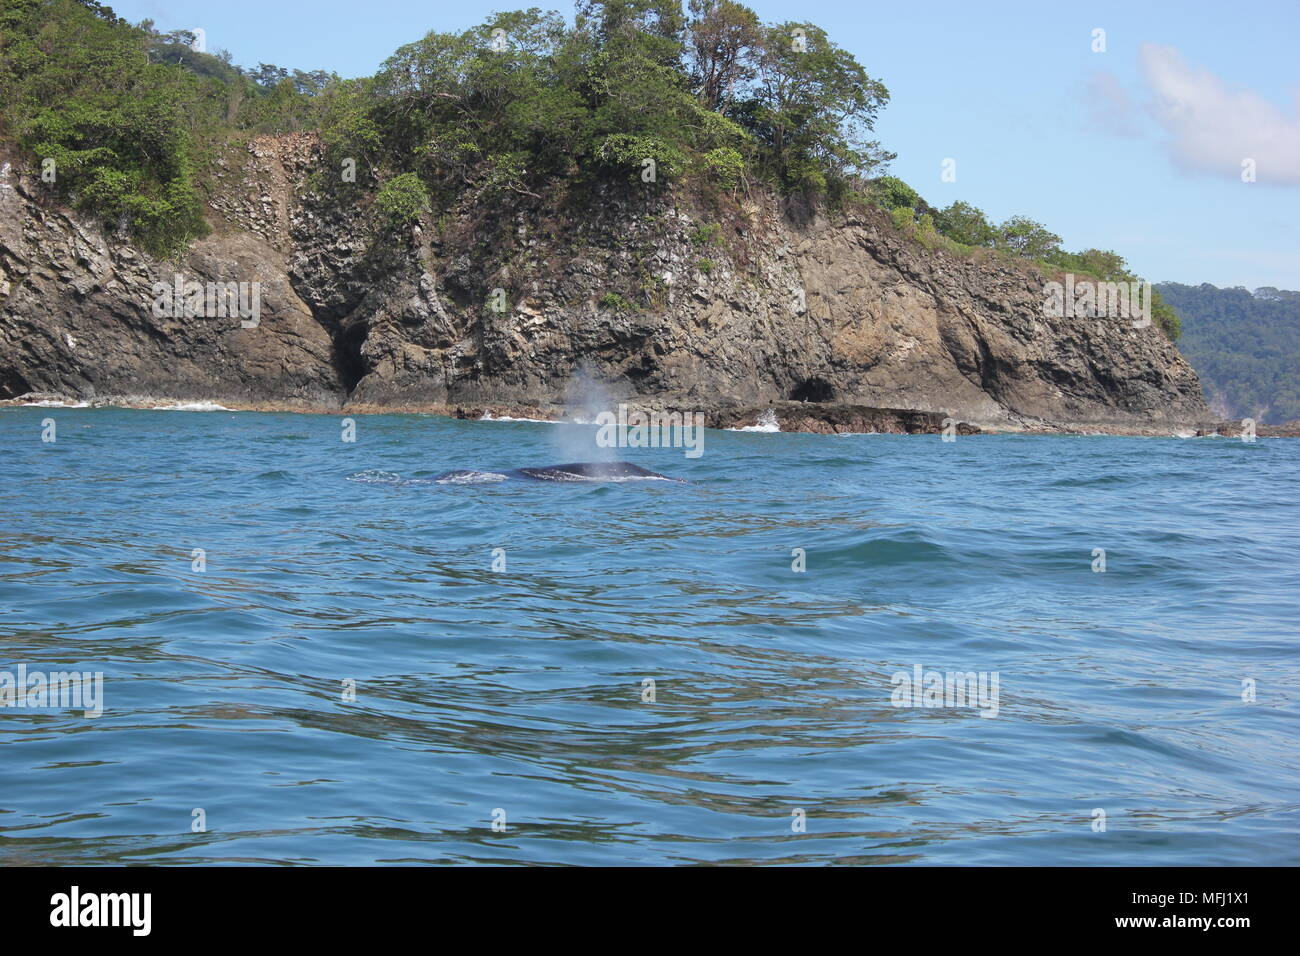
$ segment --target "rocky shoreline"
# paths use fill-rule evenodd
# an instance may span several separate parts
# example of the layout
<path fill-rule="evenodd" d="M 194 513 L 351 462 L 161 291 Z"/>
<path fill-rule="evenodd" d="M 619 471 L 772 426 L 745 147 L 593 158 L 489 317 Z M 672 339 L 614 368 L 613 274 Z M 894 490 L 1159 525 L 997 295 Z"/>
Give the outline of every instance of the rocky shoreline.
<path fill-rule="evenodd" d="M 817 434 L 941 434 L 948 422 L 956 435 L 996 434 L 1099 435 L 1142 437 L 1218 437 L 1240 439 L 1243 429 L 1242 422 L 1233 420 L 1201 423 L 1193 427 L 1173 430 L 1156 425 L 1050 422 L 1036 420 L 992 425 L 953 420 L 940 413 L 836 403 L 784 402 L 760 406 L 735 404 L 702 409 L 676 404 L 630 402 L 628 409 L 648 413 L 700 413 L 707 428 Z M 93 408 L 290 413 L 344 416 L 392 414 L 436 415 L 460 420 L 561 422 L 588 421 L 590 407 L 576 408 L 554 403 L 475 404 L 407 403 L 395 405 L 352 403 L 336 405 L 273 401 L 197 400 L 191 397 L 121 396 L 90 400 L 50 393 L 34 393 L 0 401 L 1 407 Z M 1261 438 L 1300 438 L 1300 420 L 1278 425 L 1256 424 L 1255 435 Z"/>

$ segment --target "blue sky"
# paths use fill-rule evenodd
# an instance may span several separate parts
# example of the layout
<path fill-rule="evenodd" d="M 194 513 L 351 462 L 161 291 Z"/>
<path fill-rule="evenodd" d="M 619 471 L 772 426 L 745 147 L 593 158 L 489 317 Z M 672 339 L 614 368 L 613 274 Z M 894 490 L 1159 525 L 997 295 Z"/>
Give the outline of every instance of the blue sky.
<path fill-rule="evenodd" d="M 960 198 L 978 205 L 997 221 L 1021 213 L 1048 225 L 1070 249 L 1105 247 L 1123 254 L 1140 274 L 1155 281 L 1300 288 L 1300 2 L 1281 0 L 1232 5 L 1208 0 L 1068 3 L 1012 0 L 872 3 L 852 0 L 758 0 L 749 4 L 767 21 L 798 20 L 816 22 L 890 88 L 891 100 L 876 126 L 882 144 L 899 155 L 891 168 L 937 206 Z M 393 50 L 433 29 L 460 29 L 481 21 L 492 11 L 538 5 L 572 15 L 572 3 L 510 2 L 437 4 L 410 0 L 221 0 L 118 0 L 113 10 L 134 22 L 151 17 L 161 29 L 204 28 L 209 50 L 227 49 L 241 66 L 267 62 L 291 68 L 331 70 L 347 77 L 372 73 Z M 941 181 L 941 163 L 956 160 L 956 182 Z M 1242 160 L 1254 159 L 1256 180 L 1242 182 Z M 1105 52 L 1094 52 L 1093 30 L 1105 29 Z"/>

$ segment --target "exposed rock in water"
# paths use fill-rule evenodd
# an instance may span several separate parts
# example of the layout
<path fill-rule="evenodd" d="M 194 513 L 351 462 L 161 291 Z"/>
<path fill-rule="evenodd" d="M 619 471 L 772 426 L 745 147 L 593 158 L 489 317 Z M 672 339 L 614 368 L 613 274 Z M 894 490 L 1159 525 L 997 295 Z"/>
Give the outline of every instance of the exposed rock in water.
<path fill-rule="evenodd" d="M 708 425 L 721 428 L 761 428 L 766 424 L 787 431 L 851 434 L 876 433 L 910 434 L 942 432 L 947 425 L 953 434 L 977 434 L 981 429 L 966 422 L 959 422 L 941 413 L 846 404 L 783 402 L 767 406 L 717 410 L 708 417 Z"/>
<path fill-rule="evenodd" d="M 1249 439 L 1250 433 L 1244 424 L 1249 419 L 1233 419 L 1200 426 L 1197 431 L 1197 437 L 1221 437 L 1239 439 L 1245 434 Z M 1280 425 L 1254 424 L 1254 437 L 1263 438 L 1300 438 L 1300 418 Z"/>
<path fill-rule="evenodd" d="M 557 191 L 546 198 L 466 196 L 449 214 L 409 231 L 377 236 L 367 210 L 373 182 L 320 188 L 318 146 L 310 133 L 254 140 L 245 163 L 218 170 L 211 236 L 195 244 L 178 264 L 156 262 L 122 238 L 52 204 L 41 182 L 14 159 L 0 184 L 0 400 L 40 392 L 82 400 L 209 401 L 233 407 L 286 407 L 327 411 L 421 410 L 550 418 L 564 414 L 567 388 L 578 370 L 607 387 L 609 400 L 704 412 L 711 425 L 743 428 L 769 409 L 786 431 L 939 431 L 945 418 L 993 429 L 1172 431 L 1211 422 L 1196 375 L 1157 327 L 1135 328 L 1128 320 L 1045 317 L 1042 275 L 1033 265 L 982 251 L 968 258 L 928 250 L 899 234 L 883 212 L 859 209 L 833 219 L 783 208 L 772 198 L 707 204 L 673 192 L 615 183 Z M 261 308 L 256 328 L 242 327 L 239 317 L 156 316 L 154 283 L 173 284 L 175 274 L 199 282 L 260 282 Z"/>

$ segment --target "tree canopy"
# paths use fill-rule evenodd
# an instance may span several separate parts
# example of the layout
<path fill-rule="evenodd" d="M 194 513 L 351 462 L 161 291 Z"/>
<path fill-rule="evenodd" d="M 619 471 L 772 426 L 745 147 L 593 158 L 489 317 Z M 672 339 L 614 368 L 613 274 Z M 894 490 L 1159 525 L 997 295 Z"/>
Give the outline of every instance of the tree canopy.
<path fill-rule="evenodd" d="M 395 228 L 464 194 L 537 196 L 557 182 L 604 177 L 732 191 L 757 187 L 829 202 L 870 201 L 890 211 L 896 223 L 928 244 L 991 248 L 1060 268 L 1112 278 L 1129 276 L 1122 257 L 1104 251 L 1066 252 L 1048 228 L 1021 215 L 996 225 L 969 202 L 934 208 L 900 178 L 880 174 L 892 156 L 873 137 L 875 120 L 890 99 L 887 88 L 813 22 L 766 23 L 738 0 L 644 0 L 577 0 L 574 22 L 539 8 L 499 13 L 461 32 L 433 32 L 394 51 L 375 76 L 356 79 L 262 63 L 241 69 L 225 51 L 204 52 L 190 31 L 161 32 L 148 20 L 132 25 L 95 0 L 7 0 L 0 10 L 0 109 L 9 132 L 36 160 L 53 165 L 52 189 L 161 253 L 174 252 L 205 230 L 201 191 L 216 154 L 250 135 L 318 130 L 330 165 L 350 161 L 375 187 L 376 222 Z M 1170 336 L 1177 336 L 1177 314 L 1157 301 L 1157 319 Z"/>

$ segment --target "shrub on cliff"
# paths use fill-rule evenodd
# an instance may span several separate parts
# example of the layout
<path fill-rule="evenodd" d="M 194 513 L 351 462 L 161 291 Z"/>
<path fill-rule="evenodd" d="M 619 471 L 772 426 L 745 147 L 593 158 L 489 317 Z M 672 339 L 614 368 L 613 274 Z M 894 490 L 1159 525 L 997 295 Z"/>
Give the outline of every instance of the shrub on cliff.
<path fill-rule="evenodd" d="M 1182 323 L 1178 312 L 1168 303 L 1164 300 L 1159 291 L 1152 288 L 1152 318 L 1156 325 L 1161 328 L 1170 340 L 1175 342 L 1182 336 Z"/>
<path fill-rule="evenodd" d="M 1076 274 L 1089 275 L 1105 281 L 1129 281 L 1132 276 L 1125 259 L 1112 251 L 1089 249 L 1075 254 L 1059 250 L 1046 260 L 1053 266 L 1063 271 Z"/>
<path fill-rule="evenodd" d="M 632 178 L 647 182 L 658 182 L 662 178 L 676 177 L 687 168 L 687 158 L 683 150 L 669 140 L 651 135 L 639 135 L 616 133 L 605 137 L 595 149 L 595 158 L 609 170 L 620 171 Z"/>
<path fill-rule="evenodd" d="M 375 196 L 374 206 L 383 223 L 391 227 L 407 226 L 416 222 L 430 207 L 429 195 L 419 177 L 413 173 L 405 173 L 392 178 L 383 184 Z"/>
<path fill-rule="evenodd" d="M 867 192 L 868 198 L 883 209 L 890 211 L 901 208 L 908 208 L 914 211 L 928 206 L 917 191 L 897 177 L 886 175 L 872 181 Z"/>
<path fill-rule="evenodd" d="M 745 159 L 738 150 L 731 147 L 721 147 L 710 151 L 703 156 L 701 162 L 703 169 L 725 188 L 734 189 L 739 185 L 744 175 L 745 167 Z"/>
<path fill-rule="evenodd" d="M 896 228 L 910 236 L 915 225 L 915 210 L 909 206 L 897 206 L 890 210 L 891 218 Z"/>
<path fill-rule="evenodd" d="M 606 291 L 599 299 L 598 304 L 601 309 L 617 312 L 624 312 L 633 311 L 633 306 L 622 296 L 617 293 L 610 291 Z"/>

